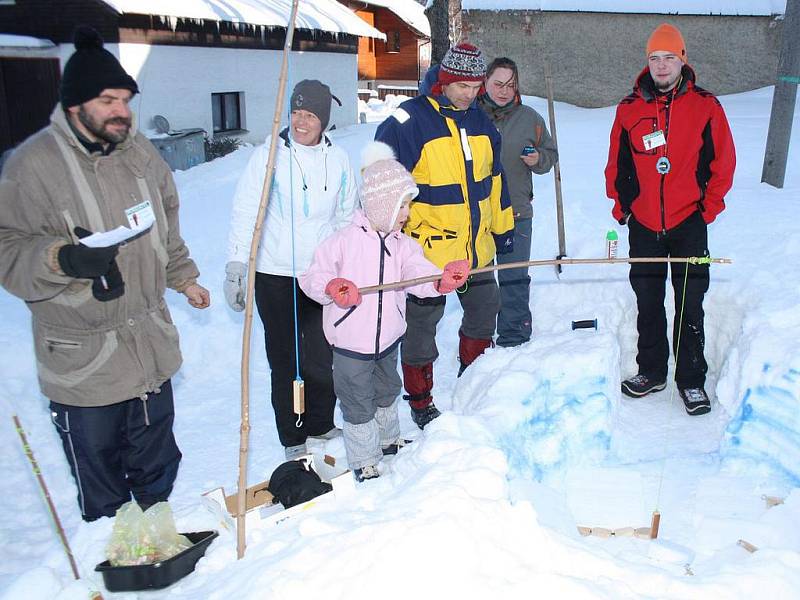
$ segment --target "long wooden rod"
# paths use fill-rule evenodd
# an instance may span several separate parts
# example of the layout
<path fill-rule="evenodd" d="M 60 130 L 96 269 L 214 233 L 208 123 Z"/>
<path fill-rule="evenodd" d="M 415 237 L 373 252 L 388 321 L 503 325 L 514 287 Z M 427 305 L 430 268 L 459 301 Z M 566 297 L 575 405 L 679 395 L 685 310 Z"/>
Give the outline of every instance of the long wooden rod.
<path fill-rule="evenodd" d="M 591 258 L 570 258 L 539 260 L 521 261 L 497 265 L 490 265 L 470 271 L 470 275 L 508 269 L 555 265 L 610 264 L 647 263 L 700 263 L 731 264 L 732 260 L 727 258 L 687 257 L 640 257 L 636 258 L 595 259 Z M 395 282 L 359 288 L 359 294 L 367 294 L 382 290 L 404 288 L 424 283 L 437 281 L 441 278 L 441 274 L 433 275 Z"/>
<path fill-rule="evenodd" d="M 247 289 L 242 348 L 241 377 L 241 416 L 239 462 L 237 505 L 237 559 L 243 558 L 246 547 L 245 525 L 247 478 L 247 463 L 250 427 L 249 418 L 249 368 L 254 296 L 255 262 L 262 235 L 261 231 L 270 193 L 286 86 L 288 70 L 288 59 L 292 44 L 295 20 L 300 0 L 293 0 L 291 13 L 288 24 L 284 48 L 271 135 L 271 140 L 259 208 L 255 223 L 249 258 L 246 285 Z"/>
<path fill-rule="evenodd" d="M 69 545 L 65 532 L 38 464 L 35 458 L 19 419 L 17 415 L 12 416 L 14 424 L 22 443 L 24 451 L 31 465 L 45 499 L 47 505 L 58 535 L 68 559 L 74 576 L 76 580 L 80 579 L 79 573 L 76 561 Z"/>
<path fill-rule="evenodd" d="M 555 162 L 553 169 L 556 199 L 556 208 L 558 239 L 559 252 L 558 259 L 566 257 L 565 225 L 563 208 L 562 185 L 560 159 Z M 551 137 L 558 150 L 558 144 L 554 103 L 554 97 L 551 68 L 548 60 L 544 62 L 545 73 L 545 77 L 548 105 L 548 109 Z M 560 263 L 555 266 L 560 267 Z"/>

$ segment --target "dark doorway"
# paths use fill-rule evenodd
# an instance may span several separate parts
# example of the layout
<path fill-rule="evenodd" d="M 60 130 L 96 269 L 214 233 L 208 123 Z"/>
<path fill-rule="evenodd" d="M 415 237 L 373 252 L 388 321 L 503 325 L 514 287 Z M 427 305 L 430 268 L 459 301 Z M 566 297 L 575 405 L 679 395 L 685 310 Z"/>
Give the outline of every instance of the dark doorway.
<path fill-rule="evenodd" d="M 6 150 L 12 148 L 31 135 L 48 124 L 50 115 L 58 100 L 58 92 L 60 80 L 60 64 L 58 58 L 22 58 L 0 57 L 0 154 Z"/>

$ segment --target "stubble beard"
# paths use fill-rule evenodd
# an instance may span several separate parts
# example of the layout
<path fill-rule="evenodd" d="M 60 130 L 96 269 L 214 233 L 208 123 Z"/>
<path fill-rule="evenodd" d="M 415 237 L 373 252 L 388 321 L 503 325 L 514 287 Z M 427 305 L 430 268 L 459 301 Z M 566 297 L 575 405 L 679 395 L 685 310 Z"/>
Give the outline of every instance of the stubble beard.
<path fill-rule="evenodd" d="M 99 123 L 81 106 L 78 113 L 78 117 L 83 126 L 97 138 L 108 143 L 112 143 L 119 144 L 127 139 L 132 124 L 130 119 L 120 117 L 116 117 Z M 119 133 L 108 130 L 107 125 L 120 124 L 125 125 L 125 129 Z"/>

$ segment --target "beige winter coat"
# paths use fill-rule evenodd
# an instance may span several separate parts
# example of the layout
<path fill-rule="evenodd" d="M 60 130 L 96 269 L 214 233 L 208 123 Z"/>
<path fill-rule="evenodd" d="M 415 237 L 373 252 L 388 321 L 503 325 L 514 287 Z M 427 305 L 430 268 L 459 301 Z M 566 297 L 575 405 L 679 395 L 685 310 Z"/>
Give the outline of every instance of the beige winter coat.
<path fill-rule="evenodd" d="M 55 107 L 49 126 L 25 141 L 8 159 L 0 178 L 0 285 L 25 301 L 31 311 L 36 360 L 42 393 L 55 402 L 77 406 L 101 406 L 121 402 L 153 391 L 176 372 L 182 362 L 177 335 L 164 299 L 166 286 L 181 291 L 196 280 L 198 271 L 178 230 L 178 195 L 169 169 L 150 142 L 136 130 L 108 156 L 90 155 L 75 137 L 60 106 Z M 157 217 L 154 226 L 140 237 L 122 244 L 116 259 L 125 283 L 125 294 L 118 299 L 103 303 L 93 299 L 90 280 L 67 277 L 58 266 L 57 251 L 62 245 L 75 242 L 71 230 L 77 225 L 92 231 L 107 231 L 129 223 L 124 210 L 149 200 Z"/>

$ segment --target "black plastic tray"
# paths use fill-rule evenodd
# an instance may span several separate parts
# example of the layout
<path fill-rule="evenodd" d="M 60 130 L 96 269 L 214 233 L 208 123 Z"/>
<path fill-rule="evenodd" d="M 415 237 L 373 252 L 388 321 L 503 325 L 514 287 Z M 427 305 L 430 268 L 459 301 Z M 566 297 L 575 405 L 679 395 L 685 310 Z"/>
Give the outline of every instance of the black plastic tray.
<path fill-rule="evenodd" d="M 112 566 L 109 561 L 105 561 L 95 566 L 95 571 L 102 572 L 105 586 L 109 592 L 132 591 L 163 588 L 173 584 L 190 573 L 194 571 L 197 562 L 205 553 L 207 548 L 218 535 L 217 531 L 182 533 L 192 542 L 192 546 L 170 558 L 160 562 L 143 565 L 123 566 Z"/>

